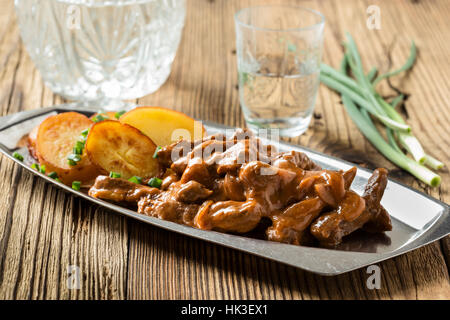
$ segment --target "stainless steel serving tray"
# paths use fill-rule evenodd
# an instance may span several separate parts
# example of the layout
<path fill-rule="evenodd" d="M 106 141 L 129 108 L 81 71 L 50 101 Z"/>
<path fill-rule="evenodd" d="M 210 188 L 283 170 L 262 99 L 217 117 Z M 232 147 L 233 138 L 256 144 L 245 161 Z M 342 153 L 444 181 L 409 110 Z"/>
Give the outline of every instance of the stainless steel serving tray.
<path fill-rule="evenodd" d="M 427 195 L 400 183 L 389 180 L 382 203 L 392 217 L 393 231 L 376 235 L 357 232 L 347 237 L 344 242 L 336 250 L 297 246 L 210 231 L 205 231 L 139 214 L 133 211 L 89 196 L 81 192 L 76 191 L 30 168 L 32 160 L 25 147 L 17 148 L 19 140 L 48 115 L 70 111 L 75 111 L 90 115 L 94 112 L 90 109 L 82 108 L 74 104 L 69 104 L 17 113 L 0 118 L 0 151 L 6 156 L 31 172 L 67 191 L 94 203 L 140 221 L 189 236 L 205 240 L 283 263 L 322 275 L 336 275 L 379 262 L 415 249 L 450 234 L 450 221 L 449 206 Z M 300 146 L 283 143 L 275 144 L 280 151 L 297 150 L 305 153 L 324 168 L 336 170 L 348 170 L 353 164 Z M 351 188 L 360 194 L 372 172 L 363 168 L 358 168 L 358 172 Z M 209 122 L 202 122 L 209 133 L 222 132 L 231 128 Z M 15 150 L 25 156 L 23 163 L 12 156 Z"/>

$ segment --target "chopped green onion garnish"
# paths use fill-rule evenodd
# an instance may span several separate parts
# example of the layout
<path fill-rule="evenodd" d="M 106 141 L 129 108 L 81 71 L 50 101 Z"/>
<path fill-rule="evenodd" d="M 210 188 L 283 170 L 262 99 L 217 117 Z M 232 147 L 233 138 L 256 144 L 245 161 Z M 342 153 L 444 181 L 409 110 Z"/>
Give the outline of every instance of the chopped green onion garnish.
<path fill-rule="evenodd" d="M 122 176 L 118 173 L 116 172 L 112 172 L 112 170 L 109 174 L 109 177 L 114 178 L 119 178 Z"/>
<path fill-rule="evenodd" d="M 157 147 L 153 155 L 153 157 L 155 160 L 158 156 L 158 151 L 159 151 L 163 148 L 161 146 L 157 146 Z"/>
<path fill-rule="evenodd" d="M 54 180 L 60 183 L 62 182 L 59 178 L 55 178 Z"/>
<path fill-rule="evenodd" d="M 81 188 L 81 182 L 79 181 L 73 181 L 72 184 L 72 189 L 75 189 L 73 190 L 79 191 Z"/>
<path fill-rule="evenodd" d="M 35 163 L 34 162 L 31 166 L 32 169 L 39 171 L 39 164 Z"/>
<path fill-rule="evenodd" d="M 81 148 L 77 146 L 76 145 L 73 149 L 73 153 L 78 155 L 82 155 L 82 148 Z"/>
<path fill-rule="evenodd" d="M 81 149 L 82 151 L 83 147 L 84 149 L 85 143 L 84 141 L 77 141 L 75 146 Z"/>
<path fill-rule="evenodd" d="M 109 119 L 109 117 L 108 116 L 104 114 L 102 115 L 103 114 L 99 114 L 95 116 L 92 119 L 92 121 L 96 123 L 99 122 Z"/>
<path fill-rule="evenodd" d="M 121 111 L 116 112 L 114 116 L 115 116 L 116 119 L 118 119 L 127 111 L 123 110 Z"/>
<path fill-rule="evenodd" d="M 162 180 L 156 177 L 154 177 L 150 179 L 148 183 L 149 186 L 152 187 L 156 188 L 160 188 L 162 183 Z"/>
<path fill-rule="evenodd" d="M 69 160 L 73 160 L 73 161 L 77 162 L 81 161 L 81 157 L 77 154 L 70 154 L 68 157 Z"/>
<path fill-rule="evenodd" d="M 89 129 L 86 129 L 82 131 L 81 134 L 83 137 L 87 137 L 88 133 L 89 133 Z"/>
<path fill-rule="evenodd" d="M 59 178 L 58 177 L 58 176 L 56 172 L 52 172 L 48 174 L 49 177 L 53 179 Z"/>
<path fill-rule="evenodd" d="M 74 161 L 70 159 L 68 159 L 68 163 L 70 166 L 74 166 L 77 165 L 77 162 Z"/>
<path fill-rule="evenodd" d="M 142 178 L 137 176 L 134 176 L 129 179 L 127 180 L 129 181 L 137 184 L 141 184 L 142 182 Z"/>
<path fill-rule="evenodd" d="M 45 165 L 40 165 L 39 172 L 45 174 L 46 173 L 46 169 Z"/>
<path fill-rule="evenodd" d="M 20 161 L 23 161 L 24 159 L 24 157 L 20 154 L 18 152 L 14 152 L 13 155 L 13 157 Z"/>

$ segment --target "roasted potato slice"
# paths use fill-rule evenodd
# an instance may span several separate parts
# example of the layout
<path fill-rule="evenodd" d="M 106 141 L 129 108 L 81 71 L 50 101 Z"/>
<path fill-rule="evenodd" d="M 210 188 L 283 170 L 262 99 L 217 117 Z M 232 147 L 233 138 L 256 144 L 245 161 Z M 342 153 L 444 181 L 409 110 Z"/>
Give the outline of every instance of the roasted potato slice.
<path fill-rule="evenodd" d="M 33 158 L 38 159 L 37 156 L 37 137 L 39 129 L 39 126 L 37 126 L 31 130 L 28 135 L 27 140 L 26 142 L 29 153 Z"/>
<path fill-rule="evenodd" d="M 76 165 L 72 166 L 68 164 L 68 156 L 73 153 L 73 148 L 80 137 L 82 131 L 92 126 L 92 121 L 87 117 L 79 113 L 73 112 L 67 112 L 46 118 L 40 125 L 37 133 L 36 148 L 37 157 L 41 165 L 45 165 L 47 173 L 55 171 L 62 182 L 69 185 L 75 180 L 80 181 L 84 184 L 90 184 L 100 172 L 97 167 L 91 163 L 85 152 L 82 153 L 81 160 Z"/>
<path fill-rule="evenodd" d="M 86 150 L 90 160 L 100 168 L 107 172 L 115 172 L 120 173 L 122 177 L 127 179 L 133 176 L 138 176 L 143 178 L 155 176 L 158 172 L 158 162 L 153 157 L 156 147 L 153 141 L 148 137 L 132 126 L 115 121 L 109 120 L 105 120 L 95 124 L 90 130 L 86 144 Z"/>
<path fill-rule="evenodd" d="M 200 122 L 195 120 L 180 112 L 160 107 L 138 107 L 121 116 L 119 121 L 130 125 L 140 130 L 151 139 L 159 146 L 163 146 L 168 145 L 181 139 L 190 140 L 195 140 L 200 139 L 204 136 L 206 131 Z"/>

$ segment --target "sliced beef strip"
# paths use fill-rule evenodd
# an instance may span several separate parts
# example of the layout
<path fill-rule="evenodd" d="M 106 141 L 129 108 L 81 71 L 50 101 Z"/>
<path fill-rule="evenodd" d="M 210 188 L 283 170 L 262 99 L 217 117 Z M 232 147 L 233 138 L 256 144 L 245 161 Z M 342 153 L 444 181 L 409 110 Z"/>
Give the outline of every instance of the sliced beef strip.
<path fill-rule="evenodd" d="M 381 199 L 385 189 L 387 181 L 387 170 L 382 168 L 376 169 L 367 184 L 362 198 L 364 201 L 364 207 L 362 205 L 355 205 L 355 201 L 350 202 L 347 207 L 341 207 L 337 210 L 322 215 L 312 223 L 310 229 L 311 233 L 323 246 L 330 247 L 335 246 L 341 242 L 343 237 L 362 227 L 367 223 L 373 221 L 378 221 L 380 215 L 383 216 L 384 209 L 380 204 Z"/>
<path fill-rule="evenodd" d="M 390 221 L 389 216 L 379 203 L 386 184 L 386 169 L 377 169 L 368 184 L 363 199 L 349 189 L 356 174 L 356 167 L 344 172 L 323 170 L 304 154 L 296 151 L 279 153 L 272 147 L 262 148 L 261 140 L 247 131 L 240 131 L 227 140 L 224 135 L 216 135 L 193 142 L 179 141 L 159 150 L 158 156 L 163 182 L 160 190 L 132 183 L 126 180 L 99 177 L 89 192 L 92 196 L 112 201 L 134 203 L 138 203 L 138 212 L 151 216 L 203 229 L 237 233 L 247 233 L 263 225 L 269 240 L 297 244 L 303 244 L 310 239 L 317 238 L 324 245 L 331 246 L 341 241 L 342 237 L 361 227 L 372 232 L 390 230 Z M 271 227 L 260 221 L 272 221 Z M 327 213 L 320 216 L 325 209 Z"/>
<path fill-rule="evenodd" d="M 326 205 L 319 197 L 304 200 L 296 203 L 284 210 L 281 214 L 272 216 L 273 225 L 266 230 L 268 240 L 299 245 L 303 244 L 305 240 L 305 231 L 309 233 L 307 229 L 313 220 L 319 216 L 320 212 Z"/>
<path fill-rule="evenodd" d="M 94 185 L 89 190 L 88 194 L 93 197 L 116 202 L 123 202 L 136 203 L 143 197 L 148 196 L 151 198 L 156 196 L 160 193 L 159 189 L 133 183 L 127 180 L 119 178 L 111 178 L 107 176 L 98 176 L 95 181 Z"/>

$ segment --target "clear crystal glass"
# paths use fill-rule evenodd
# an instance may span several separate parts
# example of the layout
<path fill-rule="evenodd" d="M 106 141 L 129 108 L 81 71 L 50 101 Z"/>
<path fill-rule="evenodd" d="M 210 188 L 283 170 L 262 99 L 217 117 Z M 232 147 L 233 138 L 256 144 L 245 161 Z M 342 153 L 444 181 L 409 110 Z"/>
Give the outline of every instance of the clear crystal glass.
<path fill-rule="evenodd" d="M 138 98 L 155 91 L 167 80 L 179 44 L 185 19 L 185 0 L 124 0 L 120 1 L 90 0 L 14 0 L 22 38 L 30 55 L 40 72 L 47 86 L 57 93 L 68 99 L 85 102 L 98 108 L 115 109 L 120 105 L 119 101 Z"/>
<path fill-rule="evenodd" d="M 292 137 L 302 134 L 307 128 L 311 119 L 319 85 L 319 76 L 323 42 L 324 19 L 323 15 L 316 11 L 295 6 L 281 5 L 270 5 L 243 9 L 235 14 L 236 39 L 239 83 L 240 104 L 248 127 L 255 132 L 262 128 L 279 130 L 279 135 Z"/>

